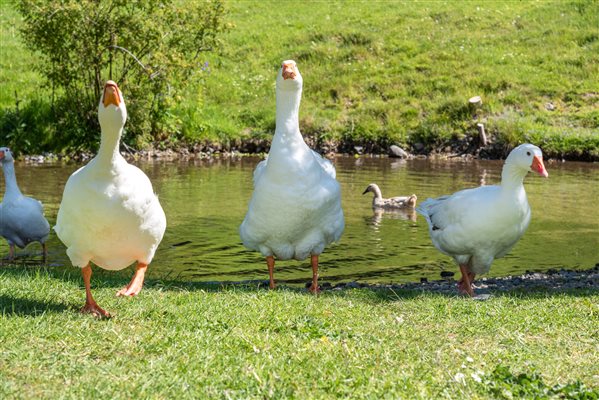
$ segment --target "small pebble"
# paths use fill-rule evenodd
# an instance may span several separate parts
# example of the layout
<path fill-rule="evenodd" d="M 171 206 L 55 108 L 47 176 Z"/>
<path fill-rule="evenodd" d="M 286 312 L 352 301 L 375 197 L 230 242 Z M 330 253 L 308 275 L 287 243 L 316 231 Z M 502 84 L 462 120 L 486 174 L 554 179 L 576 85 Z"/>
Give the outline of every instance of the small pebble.
<path fill-rule="evenodd" d="M 362 286 L 357 282 L 353 281 L 348 283 L 345 285 L 347 288 L 359 288 Z"/>

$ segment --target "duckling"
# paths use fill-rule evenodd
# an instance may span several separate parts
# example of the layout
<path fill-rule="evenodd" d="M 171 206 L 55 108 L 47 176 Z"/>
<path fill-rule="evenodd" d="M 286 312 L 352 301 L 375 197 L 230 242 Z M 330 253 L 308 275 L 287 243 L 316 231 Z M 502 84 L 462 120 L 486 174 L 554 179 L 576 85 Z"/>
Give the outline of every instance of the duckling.
<path fill-rule="evenodd" d="M 376 183 L 370 183 L 363 193 L 364 195 L 368 192 L 373 192 L 374 196 L 372 206 L 375 209 L 391 210 L 398 209 L 414 208 L 416 204 L 417 198 L 415 194 L 408 196 L 401 196 L 384 199 L 382 196 L 381 190 Z"/>

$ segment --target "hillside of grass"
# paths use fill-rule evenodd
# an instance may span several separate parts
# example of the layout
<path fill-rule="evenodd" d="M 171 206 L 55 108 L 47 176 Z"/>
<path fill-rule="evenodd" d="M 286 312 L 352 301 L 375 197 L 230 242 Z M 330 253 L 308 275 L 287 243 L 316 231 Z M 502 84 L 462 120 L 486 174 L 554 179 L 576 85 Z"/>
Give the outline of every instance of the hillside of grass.
<path fill-rule="evenodd" d="M 424 152 L 443 148 L 478 137 L 476 123 L 483 122 L 494 143 L 510 145 L 525 141 L 540 145 L 548 156 L 599 160 L 599 4 L 591 1 L 496 2 L 300 2 L 285 6 L 274 2 L 228 2 L 230 30 L 222 37 L 221 53 L 206 53 L 199 92 L 194 88 L 178 99 L 171 140 L 163 146 L 210 141 L 221 143 L 225 147 L 239 147 L 243 142 L 268 141 L 274 130 L 274 77 L 282 59 L 295 59 L 304 78 L 304 94 L 300 114 L 302 131 L 315 146 L 338 151 L 353 151 L 354 145 L 363 146 L 366 151 L 383 151 L 392 143 L 409 149 L 420 143 Z M 32 70 L 35 59 L 20 43 L 14 31 L 20 20 L 10 4 L 4 1 L 0 7 L 2 15 L 2 59 L 0 108 L 4 113 L 14 108 L 14 90 L 25 105 L 29 101 L 47 105 L 48 93 L 39 87 L 41 80 Z M 483 106 L 474 119 L 467 99 L 476 95 L 482 96 Z"/>
<path fill-rule="evenodd" d="M 5 265 L 0 268 L 0 398 L 198 398 L 239 399 L 328 398 L 517 399 L 569 398 L 590 400 L 599 398 L 599 354 L 597 350 L 597 291 L 498 293 L 485 302 L 431 293 L 361 289 L 325 292 L 316 298 L 303 290 L 283 289 L 271 291 L 249 287 L 225 287 L 155 280 L 149 280 L 138 298 L 115 298 L 115 292 L 128 281 L 129 273 L 96 272 L 92 280 L 92 289 L 97 302 L 115 315 L 109 320 L 100 321 L 77 312 L 85 297 L 79 270 Z"/>

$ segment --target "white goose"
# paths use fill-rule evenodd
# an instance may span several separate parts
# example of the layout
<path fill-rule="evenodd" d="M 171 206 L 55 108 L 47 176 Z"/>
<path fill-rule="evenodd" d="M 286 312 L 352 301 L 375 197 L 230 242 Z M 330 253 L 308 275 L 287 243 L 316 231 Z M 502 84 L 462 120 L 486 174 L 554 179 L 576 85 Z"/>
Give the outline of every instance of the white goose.
<path fill-rule="evenodd" d="M 378 185 L 374 183 L 372 183 L 364 190 L 363 194 L 370 192 L 374 193 L 373 201 L 372 202 L 372 206 L 374 209 L 393 210 L 410 208 L 414 208 L 416 204 L 417 198 L 415 194 L 408 196 L 398 196 L 390 198 L 383 198 L 382 193 Z"/>
<path fill-rule="evenodd" d="M 98 111 L 102 137 L 99 152 L 89 163 L 72 174 L 66 184 L 55 227 L 56 233 L 67 247 L 67 253 L 73 265 L 81 268 L 86 290 L 86 305 L 80 310 L 101 317 L 110 317 L 109 313 L 99 307 L 91 295 L 90 284 L 92 271 L 90 262 L 108 270 L 120 270 L 137 261 L 137 269 L 130 283 L 118 292 L 116 296 L 135 296 L 141 291 L 147 266 L 151 261 L 166 229 L 166 218 L 148 177 L 138 168 L 127 163 L 119 152 L 119 142 L 127 116 L 126 108 L 122 94 L 115 82 L 108 81 L 104 88 Z"/>
<path fill-rule="evenodd" d="M 46 241 L 49 235 L 50 227 L 48 222 L 44 216 L 42 203 L 37 200 L 23 195 L 18 187 L 15 173 L 13 156 L 8 148 L 4 147 L 0 147 L 0 164 L 3 170 L 5 179 L 5 194 L 3 200 L 0 204 L 0 235 L 6 239 L 9 245 L 9 260 L 13 259 L 15 255 L 15 246 L 23 248 L 32 242 L 40 242 L 43 249 L 44 262 L 46 260 L 47 252 Z"/>
<path fill-rule="evenodd" d="M 460 267 L 462 276 L 458 284 L 460 292 L 473 296 L 472 282 L 476 275 L 488 272 L 494 259 L 502 257 L 511 249 L 524 233 L 530 222 L 531 214 L 523 184 L 523 179 L 529 171 L 533 171 L 544 177 L 549 176 L 543 164 L 541 149 L 531 144 L 522 144 L 510 152 L 503 166 L 501 184 L 497 186 L 485 186 L 460 191 L 451 195 L 425 200 L 416 210 L 425 217 L 429 226 L 429 233 L 433 243 L 438 250 L 453 257 Z"/>
<path fill-rule="evenodd" d="M 323 251 L 326 245 L 339 239 L 344 229 L 344 218 L 341 206 L 340 186 L 336 179 L 334 166 L 307 146 L 300 133 L 298 118 L 303 82 L 295 61 L 289 60 L 283 62 L 276 79 L 276 128 L 270 151 L 267 159 L 259 163 L 254 172 L 254 190 L 247 214 L 240 228 L 240 235 L 244 245 L 253 250 L 260 251 L 266 258 L 269 274 L 271 290 L 275 287 L 273 274 L 275 258 L 282 260 L 293 259 L 302 260 L 310 256 L 313 275 L 310 292 L 318 293 L 318 257 Z"/>

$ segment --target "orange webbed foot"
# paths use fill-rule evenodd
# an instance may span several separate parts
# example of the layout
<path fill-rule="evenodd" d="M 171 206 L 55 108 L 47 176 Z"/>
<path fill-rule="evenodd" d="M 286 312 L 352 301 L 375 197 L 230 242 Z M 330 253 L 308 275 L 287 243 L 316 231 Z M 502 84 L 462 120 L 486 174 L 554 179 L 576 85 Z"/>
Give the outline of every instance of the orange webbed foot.
<path fill-rule="evenodd" d="M 319 286 L 317 286 L 311 285 L 309 289 L 308 289 L 311 294 L 317 295 L 321 293 L 321 290 Z"/>
<path fill-rule="evenodd" d="M 458 290 L 460 294 L 467 295 L 471 297 L 473 297 L 473 290 L 471 286 L 471 285 L 464 283 L 466 282 L 461 281 L 459 282 L 458 283 Z"/>
<path fill-rule="evenodd" d="M 134 276 L 130 283 L 126 286 L 117 292 L 116 295 L 118 297 L 124 296 L 131 297 L 138 295 L 141 291 L 143 287 L 143 277 L 140 279 L 135 276 Z"/>
<path fill-rule="evenodd" d="M 85 302 L 87 303 L 80 310 L 81 313 L 86 314 L 91 314 L 93 317 L 102 319 L 103 318 L 111 318 L 111 314 L 100 307 L 94 302 L 90 303 Z"/>
<path fill-rule="evenodd" d="M 125 296 L 130 297 L 138 295 L 142 291 L 145 276 L 145 272 L 147 268 L 147 264 L 139 263 L 137 267 L 136 271 L 129 284 L 125 287 L 117 292 L 116 295 L 118 297 Z"/>
<path fill-rule="evenodd" d="M 474 280 L 475 274 L 469 271 L 468 270 L 467 265 L 461 263 L 460 268 L 462 274 L 461 278 L 458 282 L 458 289 L 461 294 L 466 294 L 472 298 L 474 294 L 472 286 L 472 281 Z"/>

